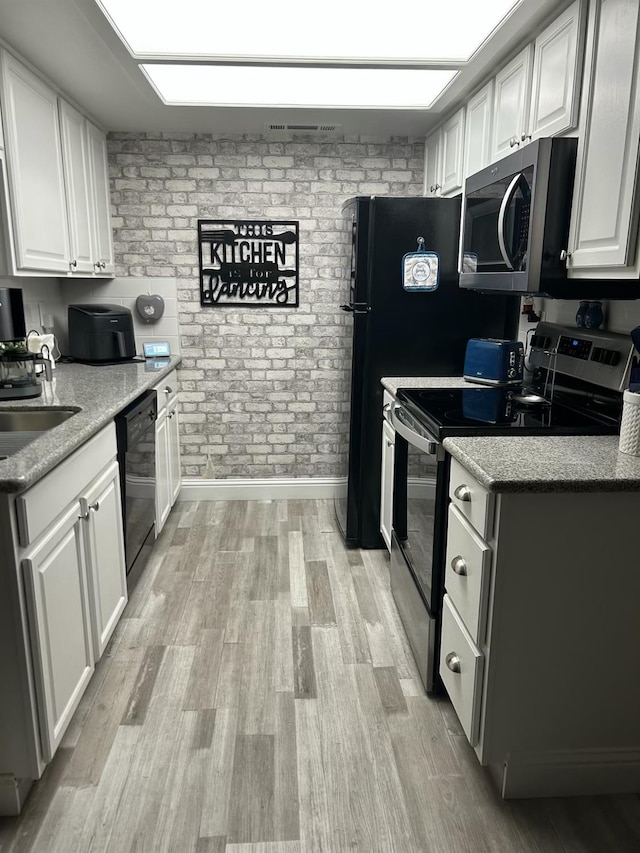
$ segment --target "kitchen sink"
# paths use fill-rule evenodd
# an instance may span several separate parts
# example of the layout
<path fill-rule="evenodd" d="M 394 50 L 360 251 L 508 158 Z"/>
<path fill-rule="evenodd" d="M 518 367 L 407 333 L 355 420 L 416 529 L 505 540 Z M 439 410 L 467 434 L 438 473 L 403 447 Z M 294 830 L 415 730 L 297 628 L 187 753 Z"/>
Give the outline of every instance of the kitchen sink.
<path fill-rule="evenodd" d="M 0 411 L 0 432 L 42 432 L 56 427 L 77 413 L 74 409 L 13 409 Z"/>

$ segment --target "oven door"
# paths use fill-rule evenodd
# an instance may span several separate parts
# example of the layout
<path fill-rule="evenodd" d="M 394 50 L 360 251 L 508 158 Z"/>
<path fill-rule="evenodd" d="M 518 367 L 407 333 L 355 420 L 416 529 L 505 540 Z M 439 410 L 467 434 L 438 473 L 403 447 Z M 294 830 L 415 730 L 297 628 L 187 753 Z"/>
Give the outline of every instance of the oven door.
<path fill-rule="evenodd" d="M 392 408 L 392 423 L 396 433 L 393 526 L 390 572 L 392 593 L 411 646 L 421 678 L 428 693 L 436 690 L 436 669 L 444 580 L 444 556 L 445 550 L 448 470 L 446 456 L 440 443 L 403 407 L 396 403 Z"/>

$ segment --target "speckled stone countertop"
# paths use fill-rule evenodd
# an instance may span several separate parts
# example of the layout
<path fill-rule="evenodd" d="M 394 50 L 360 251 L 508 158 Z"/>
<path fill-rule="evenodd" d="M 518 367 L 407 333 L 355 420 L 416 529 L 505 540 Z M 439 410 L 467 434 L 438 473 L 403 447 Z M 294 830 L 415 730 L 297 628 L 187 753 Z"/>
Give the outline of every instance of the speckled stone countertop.
<path fill-rule="evenodd" d="M 142 392 L 152 387 L 181 362 L 181 357 L 172 357 L 167 363 L 155 368 L 158 362 L 149 363 L 139 362 L 119 365 L 95 366 L 76 364 L 57 364 L 53 372 L 54 382 L 44 384 L 43 394 L 34 400 L 0 401 L 0 411 L 29 408 L 76 408 L 77 413 L 58 426 L 45 432 L 21 450 L 0 462 L 0 492 L 20 492 L 33 484 L 101 429 Z"/>
<path fill-rule="evenodd" d="M 470 383 L 458 376 L 456 377 L 383 377 L 380 381 L 386 390 L 395 395 L 399 388 L 452 388 L 469 387 Z"/>
<path fill-rule="evenodd" d="M 501 436 L 497 437 L 467 437 L 445 438 L 443 447 L 456 459 L 486 488 L 495 492 L 603 492 L 640 491 L 640 458 L 618 452 L 619 436 L 546 436 L 524 437 Z"/>

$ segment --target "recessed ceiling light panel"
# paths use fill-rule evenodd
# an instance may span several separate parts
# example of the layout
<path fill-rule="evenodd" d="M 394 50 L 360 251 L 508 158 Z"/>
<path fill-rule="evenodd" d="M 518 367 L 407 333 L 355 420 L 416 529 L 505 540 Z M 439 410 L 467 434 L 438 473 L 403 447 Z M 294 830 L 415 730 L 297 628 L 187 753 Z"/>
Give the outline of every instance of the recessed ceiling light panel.
<path fill-rule="evenodd" d="M 371 109 L 427 109 L 458 72 L 451 70 L 424 70 L 296 67 L 178 64 L 153 64 L 140 66 L 165 103 L 175 105 L 244 106 Z"/>
<path fill-rule="evenodd" d="M 508 14 L 519 4 L 520 0 L 397 0 L 391 5 L 374 0 L 327 0 L 313 5 L 286 0 L 269 3 L 264 0 L 244 0 L 240 3 L 190 0 L 96 0 L 133 55 L 143 58 L 158 57 L 235 57 L 274 60 L 285 58 L 308 61 L 466 62 Z"/>

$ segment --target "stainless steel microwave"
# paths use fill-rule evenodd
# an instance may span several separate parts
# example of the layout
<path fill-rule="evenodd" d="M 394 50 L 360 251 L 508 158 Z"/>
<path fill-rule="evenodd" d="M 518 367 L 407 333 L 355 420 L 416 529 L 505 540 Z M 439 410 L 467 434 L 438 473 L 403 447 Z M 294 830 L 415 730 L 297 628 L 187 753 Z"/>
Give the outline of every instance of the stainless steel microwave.
<path fill-rule="evenodd" d="M 478 290 L 520 294 L 545 294 L 551 296 L 568 296 L 566 258 L 574 180 L 577 143 L 576 138 L 541 138 L 466 179 L 463 197 L 459 265 L 459 286 Z"/>

